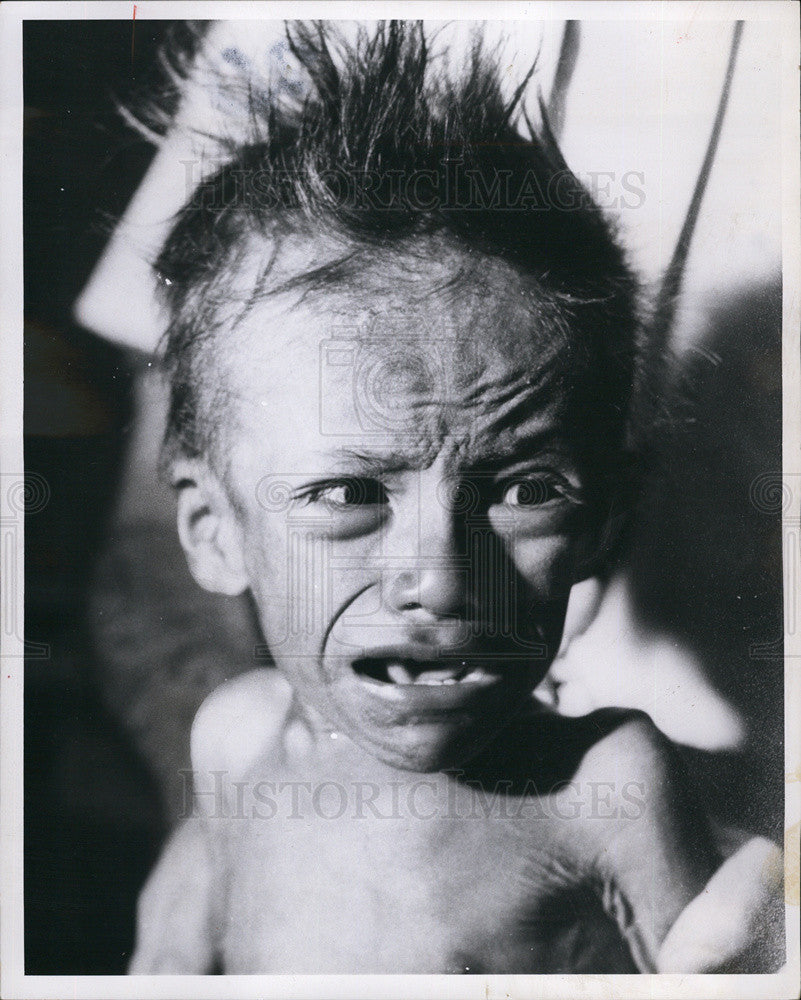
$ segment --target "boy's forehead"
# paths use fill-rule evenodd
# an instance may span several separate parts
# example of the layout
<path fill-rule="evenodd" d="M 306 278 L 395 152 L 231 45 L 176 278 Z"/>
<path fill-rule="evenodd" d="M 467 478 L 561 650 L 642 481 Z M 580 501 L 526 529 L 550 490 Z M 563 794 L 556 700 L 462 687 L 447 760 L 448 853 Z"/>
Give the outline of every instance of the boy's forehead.
<path fill-rule="evenodd" d="M 295 234 L 270 247 L 271 271 L 267 293 L 251 311 L 244 326 L 248 333 L 247 351 L 267 349 L 275 361 L 317 351 L 322 341 L 358 343 L 363 356 L 390 355 L 399 367 L 399 376 L 406 382 L 423 359 L 433 354 L 450 365 L 454 383 L 465 387 L 482 373 L 511 366 L 525 368 L 532 376 L 550 369 L 569 352 L 569 340 L 560 334 L 560 317 L 534 279 L 505 261 L 456 242 L 453 237 L 438 234 L 409 238 L 391 247 L 353 247 L 333 238 L 312 239 Z"/>
<path fill-rule="evenodd" d="M 259 426 L 271 429 L 270 440 L 292 426 L 297 449 L 314 450 L 382 443 L 430 459 L 446 443 L 478 457 L 511 442 L 535 426 L 560 425 L 568 408 L 567 369 L 571 354 L 569 338 L 564 338 L 534 285 L 506 262 L 441 243 L 421 241 L 407 252 L 364 253 L 347 261 L 351 271 L 329 285 L 301 284 L 265 297 L 254 307 L 231 339 L 233 388 L 250 413 L 240 408 L 245 433 L 256 433 Z"/>

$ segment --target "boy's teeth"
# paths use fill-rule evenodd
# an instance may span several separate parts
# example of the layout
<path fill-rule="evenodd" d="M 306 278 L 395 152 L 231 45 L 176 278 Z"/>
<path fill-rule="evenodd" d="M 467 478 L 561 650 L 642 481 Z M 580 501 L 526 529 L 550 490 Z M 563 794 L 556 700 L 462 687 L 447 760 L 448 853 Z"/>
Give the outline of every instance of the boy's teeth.
<path fill-rule="evenodd" d="M 387 666 L 387 675 L 392 682 L 398 684 L 409 684 L 414 683 L 415 678 L 405 666 L 399 663 L 392 663 Z"/>
<path fill-rule="evenodd" d="M 386 670 L 388 678 L 395 684 L 446 685 L 458 683 L 463 677 L 465 670 L 465 666 L 427 669 L 416 672 L 410 671 L 403 663 L 395 662 L 388 664 Z"/>

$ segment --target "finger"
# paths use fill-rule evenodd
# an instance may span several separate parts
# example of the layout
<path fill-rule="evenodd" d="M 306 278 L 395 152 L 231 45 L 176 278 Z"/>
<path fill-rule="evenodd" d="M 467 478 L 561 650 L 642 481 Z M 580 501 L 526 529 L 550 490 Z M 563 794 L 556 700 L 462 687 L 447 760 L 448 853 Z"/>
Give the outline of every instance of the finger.
<path fill-rule="evenodd" d="M 659 973 L 756 972 L 774 971 L 784 962 L 784 914 L 782 892 L 783 863 L 781 850 L 769 840 L 758 836 L 748 841 L 719 868 L 699 895 L 684 909 L 664 940 L 657 957 L 657 969 Z"/>

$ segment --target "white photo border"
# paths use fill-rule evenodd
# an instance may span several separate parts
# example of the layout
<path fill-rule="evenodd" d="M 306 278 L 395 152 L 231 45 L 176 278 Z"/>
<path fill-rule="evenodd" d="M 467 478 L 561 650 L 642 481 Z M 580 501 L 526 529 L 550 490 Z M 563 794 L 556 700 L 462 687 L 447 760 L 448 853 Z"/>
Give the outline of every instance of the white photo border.
<path fill-rule="evenodd" d="M 227 998 L 369 998 L 489 1000 L 536 998 L 552 1000 L 582 996 L 625 998 L 719 998 L 751 1000 L 798 996 L 800 931 L 798 848 L 801 817 L 801 635 L 785 633 L 785 785 L 787 964 L 780 973 L 768 975 L 511 976 L 45 976 L 24 974 L 23 865 L 23 558 L 24 522 L 21 508 L 8 513 L 9 498 L 24 488 L 22 436 L 22 29 L 24 20 L 132 19 L 194 19 L 321 18 L 334 20 L 383 17 L 486 20 L 569 18 L 591 20 L 683 18 L 708 21 L 741 19 L 778 22 L 782 31 L 782 134 L 783 156 L 782 215 L 783 289 L 783 476 L 793 495 L 785 524 L 795 532 L 801 521 L 801 360 L 799 356 L 801 248 L 801 192 L 799 180 L 799 6 L 790 0 L 742 2 L 551 2 L 542 4 L 405 0 L 401 2 L 320 2 L 294 3 L 194 2 L 190 4 L 146 0 L 140 3 L 14 2 L 0 6 L 0 194 L 2 198 L 2 241 L 0 245 L 0 466 L 2 473 L 2 634 L 0 638 L 0 730 L 2 814 L 0 821 L 0 928 L 1 996 L 8 998 L 212 997 Z M 785 549 L 784 592 L 799 585 Z"/>

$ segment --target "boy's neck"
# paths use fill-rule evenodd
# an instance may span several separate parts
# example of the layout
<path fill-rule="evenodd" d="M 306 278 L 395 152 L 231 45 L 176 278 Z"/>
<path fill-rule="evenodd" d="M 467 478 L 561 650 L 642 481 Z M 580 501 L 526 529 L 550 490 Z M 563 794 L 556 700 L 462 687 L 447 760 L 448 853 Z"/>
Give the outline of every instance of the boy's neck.
<path fill-rule="evenodd" d="M 302 759 L 309 763 L 313 761 L 316 768 L 338 777 L 346 776 L 349 780 L 360 781 L 411 783 L 420 779 L 421 772 L 402 769 L 388 763 L 366 750 L 350 737 L 330 724 L 316 712 L 304 708 L 301 713 L 289 720 L 285 731 L 284 748 L 290 762 L 298 762 Z M 291 726 L 304 728 L 304 740 L 292 738 L 289 730 Z M 297 746 L 301 748 L 300 754 L 296 751 Z"/>
<path fill-rule="evenodd" d="M 392 782 L 404 785 L 420 782 L 421 778 L 441 776 L 444 780 L 465 780 L 480 783 L 488 777 L 498 778 L 495 763 L 500 758 L 508 759 L 509 752 L 518 741 L 511 734 L 511 744 L 506 754 L 497 752 L 510 740 L 510 734 L 515 728 L 515 719 L 466 762 L 457 762 L 432 772 L 400 768 L 379 758 L 331 724 L 315 710 L 301 705 L 296 697 L 284 728 L 284 751 L 289 762 L 308 765 L 314 759 L 314 766 L 333 775 L 355 781 Z M 532 715 L 552 714 L 548 707 L 532 701 Z"/>

